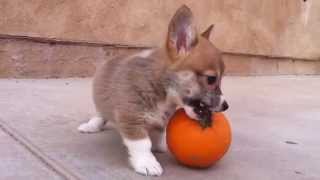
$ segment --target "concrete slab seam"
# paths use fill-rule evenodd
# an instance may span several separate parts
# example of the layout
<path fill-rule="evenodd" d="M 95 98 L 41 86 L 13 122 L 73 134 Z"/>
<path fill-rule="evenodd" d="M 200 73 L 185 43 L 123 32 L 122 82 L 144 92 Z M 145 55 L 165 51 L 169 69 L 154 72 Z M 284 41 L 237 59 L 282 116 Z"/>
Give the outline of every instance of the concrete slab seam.
<path fill-rule="evenodd" d="M 0 128 L 4 133 L 8 134 L 11 138 L 22 146 L 35 157 L 40 161 L 49 169 L 60 176 L 61 177 L 66 180 L 80 180 L 82 179 L 75 174 L 69 171 L 59 163 L 53 159 L 49 157 L 44 153 L 35 145 L 16 130 L 8 125 L 6 122 L 1 119 L 0 120 Z"/>

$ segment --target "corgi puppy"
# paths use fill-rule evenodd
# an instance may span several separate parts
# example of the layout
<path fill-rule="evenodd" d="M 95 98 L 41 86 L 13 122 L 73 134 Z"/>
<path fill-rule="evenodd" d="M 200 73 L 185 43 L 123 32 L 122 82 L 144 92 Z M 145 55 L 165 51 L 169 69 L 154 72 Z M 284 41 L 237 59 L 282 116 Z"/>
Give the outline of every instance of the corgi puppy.
<path fill-rule="evenodd" d="M 163 169 L 157 160 L 152 151 L 162 152 L 166 151 L 166 143 L 165 130 L 168 120 L 177 108 L 183 108 L 188 116 L 196 120 L 201 120 L 201 115 L 197 109 L 195 102 L 200 102 L 206 105 L 212 113 L 226 110 L 228 106 L 227 102 L 224 100 L 220 86 L 222 77 L 224 72 L 224 66 L 221 53 L 209 40 L 210 35 L 213 25 L 201 34 L 198 34 L 191 10 L 184 5 L 176 11 L 169 24 L 165 47 L 157 49 L 149 49 L 133 55 L 118 57 L 106 62 L 96 73 L 93 83 L 93 97 L 98 115 L 78 127 L 79 132 L 91 133 L 101 131 L 104 125 L 108 122 L 112 123 L 121 136 L 124 144 L 127 148 L 129 157 L 129 161 L 133 169 L 138 173 L 145 175 L 158 176 L 163 173 Z"/>

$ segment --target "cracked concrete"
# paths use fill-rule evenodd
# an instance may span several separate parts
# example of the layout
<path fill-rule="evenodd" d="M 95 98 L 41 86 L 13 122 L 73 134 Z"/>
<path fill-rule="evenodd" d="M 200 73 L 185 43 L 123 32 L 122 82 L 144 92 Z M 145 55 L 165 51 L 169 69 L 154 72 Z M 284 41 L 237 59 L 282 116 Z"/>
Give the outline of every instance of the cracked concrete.
<path fill-rule="evenodd" d="M 90 87 L 91 79 L 48 79 L 44 80 L 0 79 L 0 179 L 98 179 L 151 179 L 135 174 L 127 165 L 126 152 L 116 132 L 109 130 L 96 134 L 79 134 L 76 129 L 79 124 L 85 121 L 94 114 Z M 220 162 L 211 168 L 203 170 L 190 169 L 177 164 L 169 153 L 156 155 L 165 169 L 164 175 L 156 179 L 186 179 L 226 179 L 230 180 L 251 179 L 269 180 L 273 179 L 292 180 L 315 180 L 320 179 L 320 144 L 318 136 L 318 131 L 320 127 L 320 98 L 318 89 L 320 89 L 320 76 L 274 76 L 272 77 L 226 77 L 223 83 L 224 93 L 231 107 L 226 113 L 230 120 L 233 131 L 233 141 L 230 150 Z"/>

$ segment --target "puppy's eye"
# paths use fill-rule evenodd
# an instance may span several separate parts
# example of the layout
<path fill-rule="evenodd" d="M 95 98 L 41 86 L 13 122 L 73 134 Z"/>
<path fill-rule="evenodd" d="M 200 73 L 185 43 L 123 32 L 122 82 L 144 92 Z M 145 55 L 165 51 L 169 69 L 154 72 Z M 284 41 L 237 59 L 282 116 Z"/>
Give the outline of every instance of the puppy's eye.
<path fill-rule="evenodd" d="M 207 83 L 210 85 L 214 84 L 216 82 L 217 78 L 216 76 L 207 76 Z"/>

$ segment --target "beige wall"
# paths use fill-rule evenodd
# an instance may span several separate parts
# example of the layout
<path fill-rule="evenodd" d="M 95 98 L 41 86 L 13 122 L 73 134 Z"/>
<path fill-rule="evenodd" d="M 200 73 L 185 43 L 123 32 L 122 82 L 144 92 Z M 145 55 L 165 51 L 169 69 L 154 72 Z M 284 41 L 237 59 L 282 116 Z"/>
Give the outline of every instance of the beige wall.
<path fill-rule="evenodd" d="M 298 58 L 320 59 L 320 0 L 307 0 L 307 4 L 300 0 L 192 0 L 162 0 L 55 0 L 0 0 L 0 34 L 21 35 L 74 40 L 95 41 L 118 44 L 153 46 L 162 45 L 166 32 L 168 21 L 178 7 L 184 3 L 191 7 L 202 30 L 211 23 L 216 23 L 215 34 L 212 40 L 225 51 L 273 56 L 290 56 Z"/>

